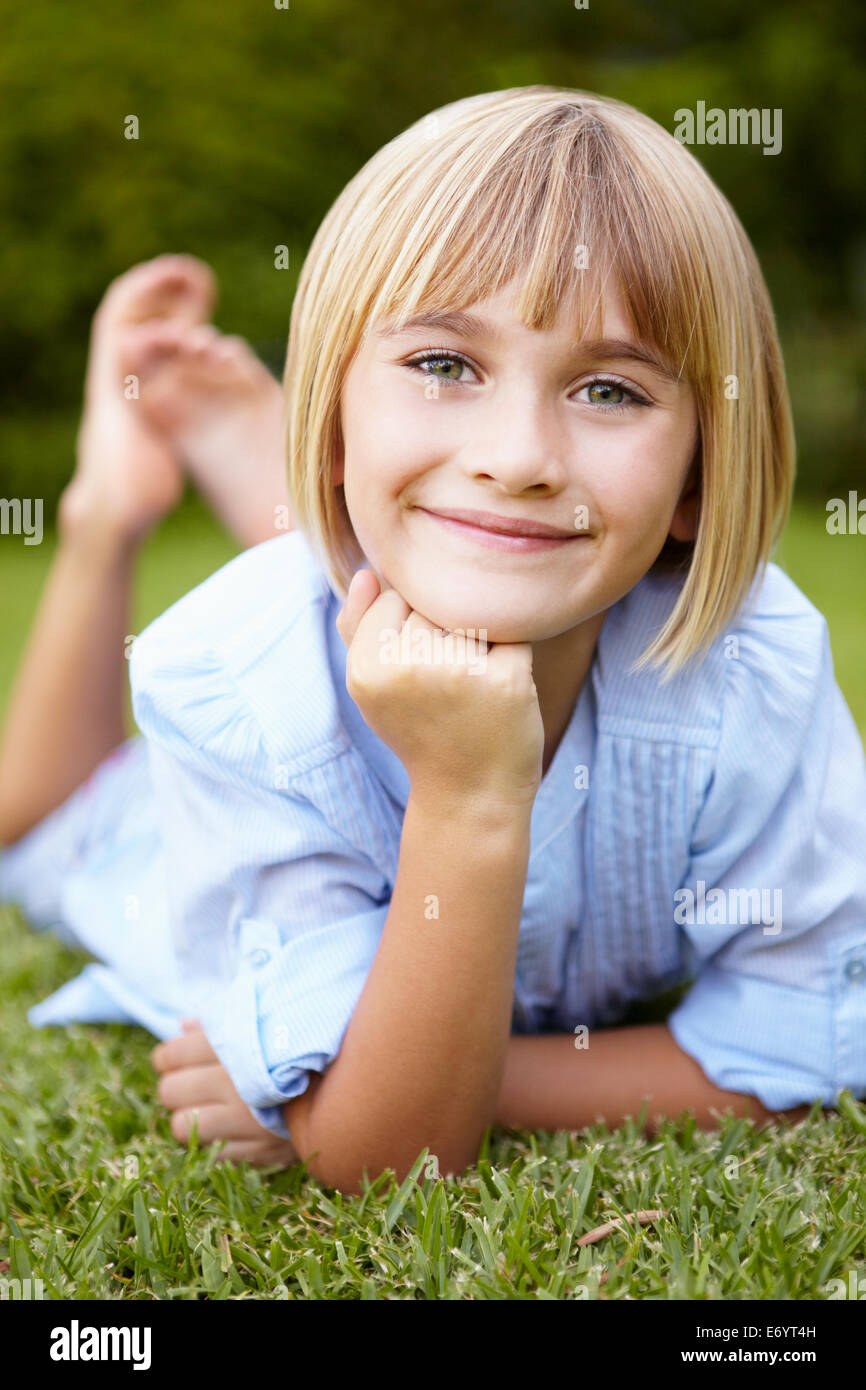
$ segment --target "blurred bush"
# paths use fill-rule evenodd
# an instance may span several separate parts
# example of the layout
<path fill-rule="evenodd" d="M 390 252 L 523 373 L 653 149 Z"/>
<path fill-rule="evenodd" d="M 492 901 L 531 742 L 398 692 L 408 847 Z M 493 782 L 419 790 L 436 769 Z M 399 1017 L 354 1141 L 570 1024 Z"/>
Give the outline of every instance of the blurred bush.
<path fill-rule="evenodd" d="M 587 88 L 634 103 L 672 131 L 677 108 L 697 106 L 783 108 L 783 147 L 777 156 L 764 156 L 759 146 L 702 146 L 694 150 L 731 200 L 756 245 L 777 310 L 795 406 L 802 490 L 825 498 L 866 484 L 862 442 L 866 420 L 866 243 L 861 131 L 866 11 L 854 0 L 822 8 L 811 0 L 757 7 L 752 0 L 721 0 L 706 9 L 689 0 L 592 0 L 584 11 L 565 0 L 463 0 L 458 6 L 385 0 L 370 8 L 351 0 L 292 0 L 285 10 L 265 0 L 207 6 L 201 0 L 91 1 L 86 7 L 53 0 L 30 6 L 2 1 L 0 185 L 5 231 L 0 247 L 0 311 L 3 319 L 0 495 L 44 496 L 49 511 L 71 467 L 90 317 L 110 278 L 142 259 L 169 249 L 194 252 L 214 265 L 222 285 L 219 325 L 247 337 L 275 370 L 280 371 L 294 285 L 309 239 L 340 188 L 377 147 L 423 113 L 463 95 L 532 82 Z M 290 269 L 275 270 L 274 247 L 289 246 Z M 123 138 L 128 115 L 139 117 L 139 139 Z"/>

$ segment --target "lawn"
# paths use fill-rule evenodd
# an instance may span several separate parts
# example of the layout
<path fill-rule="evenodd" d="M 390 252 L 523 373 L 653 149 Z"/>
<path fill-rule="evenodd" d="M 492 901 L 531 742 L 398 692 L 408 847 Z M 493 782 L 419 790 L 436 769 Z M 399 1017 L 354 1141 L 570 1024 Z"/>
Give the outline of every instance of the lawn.
<path fill-rule="evenodd" d="M 816 1108 L 802 1125 L 758 1130 L 748 1121 L 728 1119 L 717 1132 L 702 1132 L 686 1114 L 646 1139 L 637 1119 L 612 1132 L 599 1124 L 577 1134 L 493 1131 L 476 1166 L 460 1179 L 419 1175 L 400 1185 L 387 1173 L 352 1199 L 325 1190 L 298 1168 L 269 1176 L 245 1165 L 217 1164 L 213 1151 L 184 1150 L 173 1141 L 147 1059 L 154 1040 L 141 1029 L 107 1025 L 34 1030 L 26 1022 L 26 1009 L 76 973 L 88 958 L 28 929 L 15 908 L 0 909 L 0 1015 L 4 1020 L 3 1079 L 0 1088 L 0 1277 L 42 1279 L 46 1297 L 106 1299 L 604 1299 L 825 1299 L 832 1279 L 866 1276 L 866 1109 L 849 1100 L 829 1119 Z M 866 732 L 866 654 L 861 613 L 866 584 L 866 545 L 856 537 L 827 537 L 820 508 L 797 507 L 778 558 L 828 617 L 839 679 L 862 733 Z M 197 506 L 186 506 L 154 537 L 142 558 L 134 630 L 235 553 L 232 545 Z M 32 548 L 11 537 L 0 539 L 0 589 L 4 597 L 4 643 L 0 658 L 0 702 L 5 696 L 50 557 L 50 541 Z M 599 1233 L 599 1226 L 640 1212 L 652 1218 Z"/>

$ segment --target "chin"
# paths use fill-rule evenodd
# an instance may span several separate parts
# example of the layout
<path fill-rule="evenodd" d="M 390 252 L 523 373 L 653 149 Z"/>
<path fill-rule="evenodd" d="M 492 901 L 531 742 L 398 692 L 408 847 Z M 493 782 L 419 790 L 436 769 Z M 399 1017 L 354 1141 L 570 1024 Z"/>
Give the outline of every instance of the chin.
<path fill-rule="evenodd" d="M 544 624 L 540 622 L 538 613 L 521 613 L 512 609 L 503 612 L 502 604 L 455 598 L 451 601 L 444 600 L 440 592 L 432 602 L 425 604 L 419 599 L 415 602 L 407 596 L 407 602 L 435 626 L 452 632 L 459 630 L 492 643 L 518 643 L 539 641 L 562 629 L 554 623 Z"/>

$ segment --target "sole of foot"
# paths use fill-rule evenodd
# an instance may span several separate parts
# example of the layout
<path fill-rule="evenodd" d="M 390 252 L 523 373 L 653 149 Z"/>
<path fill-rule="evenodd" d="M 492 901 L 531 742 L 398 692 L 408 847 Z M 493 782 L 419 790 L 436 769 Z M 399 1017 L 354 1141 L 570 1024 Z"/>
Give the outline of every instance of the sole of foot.
<path fill-rule="evenodd" d="M 109 530 L 130 539 L 140 539 L 181 497 L 184 484 L 183 470 L 170 443 L 154 430 L 143 409 L 136 366 L 153 338 L 168 330 L 190 329 L 210 314 L 217 294 L 213 272 L 202 262 L 187 256 L 165 255 L 132 268 L 110 285 L 94 316 L 84 395 L 84 408 L 78 437 L 76 470 L 61 499 L 57 522 L 62 532 Z"/>

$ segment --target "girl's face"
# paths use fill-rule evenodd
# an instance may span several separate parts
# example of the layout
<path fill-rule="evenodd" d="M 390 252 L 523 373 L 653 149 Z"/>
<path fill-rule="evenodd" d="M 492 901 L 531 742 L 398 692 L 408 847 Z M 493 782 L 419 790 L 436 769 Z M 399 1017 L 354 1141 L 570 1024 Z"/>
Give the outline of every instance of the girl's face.
<path fill-rule="evenodd" d="M 631 589 L 653 564 L 669 534 L 680 540 L 694 537 L 696 496 L 683 494 L 698 441 L 697 412 L 691 385 L 672 376 L 630 332 L 620 296 L 608 283 L 602 341 L 575 341 L 565 304 L 551 330 L 528 330 L 512 313 L 513 286 L 459 313 L 439 313 L 392 336 L 382 321 L 350 365 L 340 403 L 344 451 L 333 481 L 344 483 L 346 503 L 357 540 L 375 573 L 428 620 L 443 629 L 484 629 L 490 642 L 541 642 L 600 615 Z"/>

